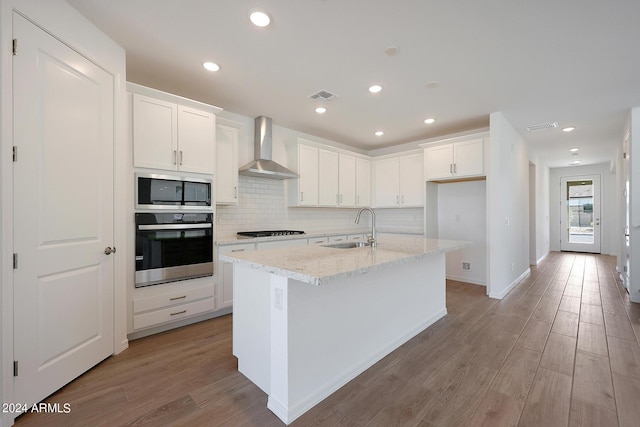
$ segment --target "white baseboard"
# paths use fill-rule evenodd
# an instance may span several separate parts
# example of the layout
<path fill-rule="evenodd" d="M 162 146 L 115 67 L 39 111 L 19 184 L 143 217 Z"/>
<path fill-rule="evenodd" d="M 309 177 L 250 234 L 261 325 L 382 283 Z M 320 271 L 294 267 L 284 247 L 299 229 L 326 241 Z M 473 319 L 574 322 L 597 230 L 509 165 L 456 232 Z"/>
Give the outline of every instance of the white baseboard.
<path fill-rule="evenodd" d="M 546 252 L 546 253 L 537 260 L 535 265 L 537 266 L 538 265 L 549 255 L 549 251 Z"/>
<path fill-rule="evenodd" d="M 530 268 L 528 268 L 516 279 L 502 292 L 497 294 L 492 292 L 489 295 L 490 298 L 499 299 L 503 299 L 508 293 L 511 290 L 523 279 L 528 275 L 529 275 L 531 271 Z"/>
<path fill-rule="evenodd" d="M 484 280 L 479 279 L 460 276 L 451 275 L 447 275 L 445 279 L 450 280 L 457 281 L 467 283 L 478 285 L 486 286 L 486 281 Z"/>

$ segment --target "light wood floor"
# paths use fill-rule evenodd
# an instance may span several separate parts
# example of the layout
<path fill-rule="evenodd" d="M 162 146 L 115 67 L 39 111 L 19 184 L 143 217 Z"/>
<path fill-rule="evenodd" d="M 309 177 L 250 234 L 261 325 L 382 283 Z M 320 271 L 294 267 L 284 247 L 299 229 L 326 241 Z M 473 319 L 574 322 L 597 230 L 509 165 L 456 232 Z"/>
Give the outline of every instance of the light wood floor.
<path fill-rule="evenodd" d="M 553 252 L 501 301 L 486 298 L 483 287 L 449 281 L 447 288 L 448 315 L 373 366 L 294 422 L 294 426 L 556 426 L 640 426 L 640 304 L 632 304 L 616 279 L 613 257 Z M 231 316 L 227 316 L 131 342 L 129 350 L 108 359 L 52 396 L 46 401 L 72 404 L 70 414 L 26 414 L 17 419 L 16 426 L 96 426 L 100 425 L 207 426 L 279 426 L 283 425 L 266 407 L 266 395 L 236 371 L 236 360 L 231 354 Z"/>

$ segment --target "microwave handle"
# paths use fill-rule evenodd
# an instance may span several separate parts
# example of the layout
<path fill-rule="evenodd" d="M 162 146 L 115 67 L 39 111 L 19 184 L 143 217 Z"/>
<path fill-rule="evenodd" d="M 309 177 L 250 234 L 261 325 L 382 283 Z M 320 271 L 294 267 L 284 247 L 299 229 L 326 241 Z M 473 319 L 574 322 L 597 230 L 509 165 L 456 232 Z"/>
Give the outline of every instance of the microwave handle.
<path fill-rule="evenodd" d="M 151 225 L 145 224 L 137 226 L 139 230 L 174 230 L 197 229 L 212 229 L 212 223 L 203 223 L 201 224 L 155 224 Z"/>

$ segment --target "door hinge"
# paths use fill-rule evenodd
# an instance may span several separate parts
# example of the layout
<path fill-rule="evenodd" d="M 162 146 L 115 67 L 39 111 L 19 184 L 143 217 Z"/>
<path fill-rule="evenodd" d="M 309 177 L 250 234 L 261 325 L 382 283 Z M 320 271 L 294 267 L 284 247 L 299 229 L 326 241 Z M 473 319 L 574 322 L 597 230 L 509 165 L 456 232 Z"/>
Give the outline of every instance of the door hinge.
<path fill-rule="evenodd" d="M 18 255 L 19 254 L 15 253 L 13 255 L 13 269 L 17 269 L 18 267 Z"/>
<path fill-rule="evenodd" d="M 18 361 L 14 361 L 13 364 L 13 376 L 16 377 L 18 376 Z"/>
<path fill-rule="evenodd" d="M 624 266 L 623 267 L 623 271 L 626 272 L 628 271 L 628 269 L 626 265 Z"/>
<path fill-rule="evenodd" d="M 18 150 L 17 146 L 13 146 L 12 149 L 12 154 L 13 162 L 17 162 L 18 156 Z"/>
<path fill-rule="evenodd" d="M 17 39 L 13 39 L 12 42 L 12 51 L 14 56 L 17 55 Z"/>

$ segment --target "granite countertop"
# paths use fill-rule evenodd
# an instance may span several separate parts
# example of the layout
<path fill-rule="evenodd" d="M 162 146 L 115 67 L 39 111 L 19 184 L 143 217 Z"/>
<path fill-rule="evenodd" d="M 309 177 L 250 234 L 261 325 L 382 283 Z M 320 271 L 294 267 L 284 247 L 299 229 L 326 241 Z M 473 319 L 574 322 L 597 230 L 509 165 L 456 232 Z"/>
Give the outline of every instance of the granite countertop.
<path fill-rule="evenodd" d="M 365 228 L 357 228 L 346 230 L 335 230 L 320 232 L 316 232 L 294 235 L 276 236 L 249 238 L 239 238 L 235 235 L 228 235 L 218 237 L 215 242 L 217 246 L 222 246 L 247 243 L 256 243 L 274 241 L 304 239 L 335 236 L 358 234 L 370 234 L 371 229 L 369 227 Z M 376 229 L 377 233 L 392 233 L 412 235 L 422 235 L 422 231 L 408 231 L 406 230 L 402 231 L 382 229 Z"/>
<path fill-rule="evenodd" d="M 413 262 L 428 256 L 457 250 L 468 246 L 471 242 L 436 239 L 429 239 L 418 236 L 399 237 L 395 236 L 380 236 L 376 248 L 367 247 L 345 249 L 331 248 L 320 245 L 289 247 L 219 255 L 222 261 L 232 262 L 247 267 L 282 276 L 314 285 L 322 285 L 335 280 L 368 273 L 396 265 Z"/>

